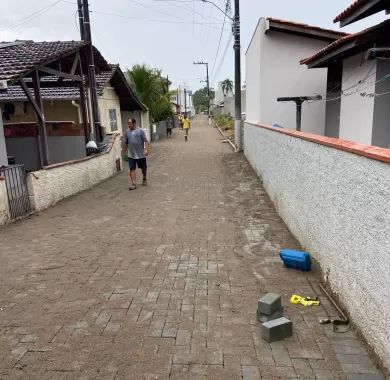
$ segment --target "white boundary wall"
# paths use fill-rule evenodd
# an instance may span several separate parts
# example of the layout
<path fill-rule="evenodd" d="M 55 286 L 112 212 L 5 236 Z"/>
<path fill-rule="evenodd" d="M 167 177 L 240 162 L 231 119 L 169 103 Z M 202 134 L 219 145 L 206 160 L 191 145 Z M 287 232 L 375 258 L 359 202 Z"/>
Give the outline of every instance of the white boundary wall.
<path fill-rule="evenodd" d="M 33 210 L 39 211 L 48 208 L 63 199 L 90 188 L 117 173 L 117 159 L 121 164 L 121 145 L 119 135 L 114 135 L 111 149 L 107 152 L 100 155 L 56 165 L 37 171 L 28 174 L 28 187 Z"/>
<path fill-rule="evenodd" d="M 244 137 L 246 157 L 261 179 L 277 210 L 291 231 L 304 247 L 320 264 L 324 277 L 347 310 L 367 341 L 377 353 L 386 367 L 390 367 L 390 164 L 365 157 L 246 123 Z"/>
<path fill-rule="evenodd" d="M 0 225 L 2 225 L 8 222 L 10 217 L 9 213 L 8 200 L 7 193 L 6 184 L 5 180 L 1 179 L 0 180 Z"/>

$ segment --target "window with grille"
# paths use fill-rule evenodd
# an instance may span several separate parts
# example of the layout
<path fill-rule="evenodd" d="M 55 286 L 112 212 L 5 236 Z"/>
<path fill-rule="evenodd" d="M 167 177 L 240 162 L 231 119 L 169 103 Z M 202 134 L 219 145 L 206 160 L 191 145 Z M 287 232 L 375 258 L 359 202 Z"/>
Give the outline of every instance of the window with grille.
<path fill-rule="evenodd" d="M 110 130 L 112 131 L 116 131 L 118 130 L 117 117 L 116 109 L 109 109 L 109 114 Z"/>

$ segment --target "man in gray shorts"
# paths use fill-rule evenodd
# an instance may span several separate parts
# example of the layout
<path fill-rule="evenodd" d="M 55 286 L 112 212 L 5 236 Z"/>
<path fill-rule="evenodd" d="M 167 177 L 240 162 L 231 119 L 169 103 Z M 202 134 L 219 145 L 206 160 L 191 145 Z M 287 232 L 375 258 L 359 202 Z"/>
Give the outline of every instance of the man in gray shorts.
<path fill-rule="evenodd" d="M 135 190 L 137 185 L 136 184 L 136 168 L 142 169 L 143 179 L 142 185 L 147 186 L 147 166 L 146 157 L 148 154 L 150 145 L 145 133 L 143 129 L 136 127 L 136 119 L 128 119 L 128 129 L 125 134 L 124 139 L 124 144 L 123 151 L 128 153 L 129 172 L 131 183 L 129 190 Z"/>

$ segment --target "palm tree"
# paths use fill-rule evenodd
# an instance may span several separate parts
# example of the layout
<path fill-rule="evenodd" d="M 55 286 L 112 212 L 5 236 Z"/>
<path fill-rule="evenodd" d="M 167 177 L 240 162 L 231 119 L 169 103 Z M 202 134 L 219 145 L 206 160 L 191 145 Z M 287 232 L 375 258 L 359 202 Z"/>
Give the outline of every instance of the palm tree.
<path fill-rule="evenodd" d="M 234 88 L 233 83 L 233 81 L 229 79 L 225 79 L 221 84 L 222 90 L 225 96 L 230 92 L 232 92 Z"/>
<path fill-rule="evenodd" d="M 171 108 L 167 91 L 166 79 L 161 77 L 161 70 L 155 69 L 143 64 L 141 65 L 134 65 L 128 72 L 129 83 L 141 100 L 149 109 L 152 119 L 156 121 L 161 120 L 170 115 L 171 111 Z"/>

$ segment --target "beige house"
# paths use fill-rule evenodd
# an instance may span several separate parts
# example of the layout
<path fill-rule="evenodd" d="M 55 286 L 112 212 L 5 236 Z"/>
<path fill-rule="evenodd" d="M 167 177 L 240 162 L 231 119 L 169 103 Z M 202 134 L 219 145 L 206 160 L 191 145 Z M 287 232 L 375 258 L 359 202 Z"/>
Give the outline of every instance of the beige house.
<path fill-rule="evenodd" d="M 85 145 L 88 139 L 84 132 L 81 113 L 79 89 L 75 87 L 41 87 L 48 139 L 48 145 L 51 152 L 50 164 L 54 164 L 84 157 L 86 153 Z M 18 85 L 10 85 L 6 91 L 0 92 L 0 104 L 2 108 L 5 142 L 8 156 L 15 158 L 15 163 L 24 165 L 29 172 L 40 168 L 36 116 L 32 104 L 28 102 L 22 88 Z M 118 65 L 111 65 L 111 70 L 97 73 L 98 95 L 98 100 L 101 122 L 107 134 L 115 133 L 122 134 L 128 117 L 133 117 L 139 120 L 142 128 L 149 129 L 149 116 L 147 108 L 140 101 L 127 82 L 123 73 Z"/>

